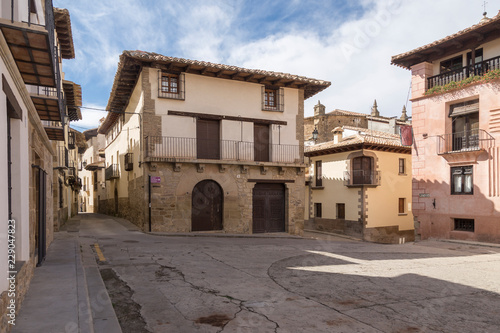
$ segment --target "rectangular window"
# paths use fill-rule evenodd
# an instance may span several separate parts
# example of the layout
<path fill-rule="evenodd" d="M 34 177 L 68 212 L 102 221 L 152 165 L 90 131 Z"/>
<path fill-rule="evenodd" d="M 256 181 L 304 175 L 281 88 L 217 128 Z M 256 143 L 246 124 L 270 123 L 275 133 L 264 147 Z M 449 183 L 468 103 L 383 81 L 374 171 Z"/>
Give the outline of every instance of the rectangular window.
<path fill-rule="evenodd" d="M 473 194 L 473 166 L 463 166 L 459 167 L 451 167 L 451 195 L 469 195 Z"/>
<path fill-rule="evenodd" d="M 406 209 L 406 199 L 404 198 L 399 198 L 398 203 L 398 213 L 401 214 L 405 214 L 406 212 L 405 207 Z"/>
<path fill-rule="evenodd" d="M 479 100 L 470 101 L 456 104 L 450 106 L 450 111 L 449 116 L 452 120 L 451 150 L 454 151 L 478 149 L 480 144 L 479 137 Z"/>
<path fill-rule="evenodd" d="M 322 185 L 322 161 L 316 161 L 315 166 L 315 186 L 317 187 L 321 187 Z"/>
<path fill-rule="evenodd" d="M 314 204 L 315 210 L 315 217 L 321 218 L 322 216 L 322 204 L 320 203 L 316 203 Z"/>
<path fill-rule="evenodd" d="M 159 75 L 159 97 L 165 98 L 178 99 L 184 99 L 184 73 L 176 74 L 162 72 Z"/>
<path fill-rule="evenodd" d="M 451 71 L 457 70 L 463 67 L 463 59 L 462 55 L 440 62 L 440 73 L 443 73 Z"/>
<path fill-rule="evenodd" d="M 284 111 L 284 89 L 275 87 L 268 87 L 262 86 L 262 110 L 271 111 Z"/>
<path fill-rule="evenodd" d="M 405 159 L 401 158 L 399 160 L 399 173 L 400 175 L 404 175 L 406 170 L 405 161 Z"/>
<path fill-rule="evenodd" d="M 465 231 L 474 232 L 474 219 L 454 219 L 454 230 L 461 231 Z"/>
<path fill-rule="evenodd" d="M 345 219 L 345 204 L 343 203 L 337 203 L 336 205 L 336 209 L 337 219 Z"/>

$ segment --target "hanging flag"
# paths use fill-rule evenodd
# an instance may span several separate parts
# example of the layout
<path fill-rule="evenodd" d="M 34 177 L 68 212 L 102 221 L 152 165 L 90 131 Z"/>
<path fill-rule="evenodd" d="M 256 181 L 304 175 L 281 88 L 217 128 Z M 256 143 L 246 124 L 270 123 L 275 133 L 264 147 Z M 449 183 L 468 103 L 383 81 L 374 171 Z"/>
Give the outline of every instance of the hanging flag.
<path fill-rule="evenodd" d="M 401 144 L 404 146 L 412 146 L 413 142 L 413 137 L 412 126 L 406 125 L 402 125 L 404 126 L 400 126 L 400 134 Z"/>

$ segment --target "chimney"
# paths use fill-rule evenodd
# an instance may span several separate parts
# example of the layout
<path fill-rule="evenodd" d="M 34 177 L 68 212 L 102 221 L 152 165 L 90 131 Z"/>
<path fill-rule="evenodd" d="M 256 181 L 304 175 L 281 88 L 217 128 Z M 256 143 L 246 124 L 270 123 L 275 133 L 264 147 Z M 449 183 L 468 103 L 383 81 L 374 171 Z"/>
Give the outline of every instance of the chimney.
<path fill-rule="evenodd" d="M 334 144 L 336 144 L 342 141 L 343 133 L 343 129 L 340 127 L 336 127 L 336 128 L 332 130 L 333 136 L 333 140 Z"/>
<path fill-rule="evenodd" d="M 325 106 L 321 104 L 319 100 L 318 99 L 318 104 L 314 106 L 314 116 L 320 116 L 325 115 Z"/>
<path fill-rule="evenodd" d="M 378 110 L 376 99 L 375 98 L 374 103 L 371 110 L 371 116 L 375 117 L 379 117 L 380 115 L 379 111 Z"/>

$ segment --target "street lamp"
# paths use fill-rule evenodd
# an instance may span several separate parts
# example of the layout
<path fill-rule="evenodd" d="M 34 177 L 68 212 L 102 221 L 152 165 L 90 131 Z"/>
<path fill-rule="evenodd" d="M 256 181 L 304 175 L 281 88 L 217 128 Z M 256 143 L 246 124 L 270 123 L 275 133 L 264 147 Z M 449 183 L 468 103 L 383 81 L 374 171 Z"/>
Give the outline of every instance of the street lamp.
<path fill-rule="evenodd" d="M 318 138 L 318 131 L 316 127 L 316 125 L 312 133 L 313 140 L 316 142 Z"/>

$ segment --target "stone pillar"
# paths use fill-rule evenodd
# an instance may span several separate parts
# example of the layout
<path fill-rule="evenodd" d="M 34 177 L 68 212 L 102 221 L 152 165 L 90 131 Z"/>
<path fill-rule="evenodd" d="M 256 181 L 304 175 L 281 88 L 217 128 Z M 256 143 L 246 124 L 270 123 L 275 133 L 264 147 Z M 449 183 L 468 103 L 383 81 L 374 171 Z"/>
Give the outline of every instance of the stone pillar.
<path fill-rule="evenodd" d="M 427 78 L 433 75 L 433 65 L 428 62 L 423 62 L 418 64 L 411 67 L 412 75 L 412 99 L 418 98 L 423 96 L 427 88 Z"/>

